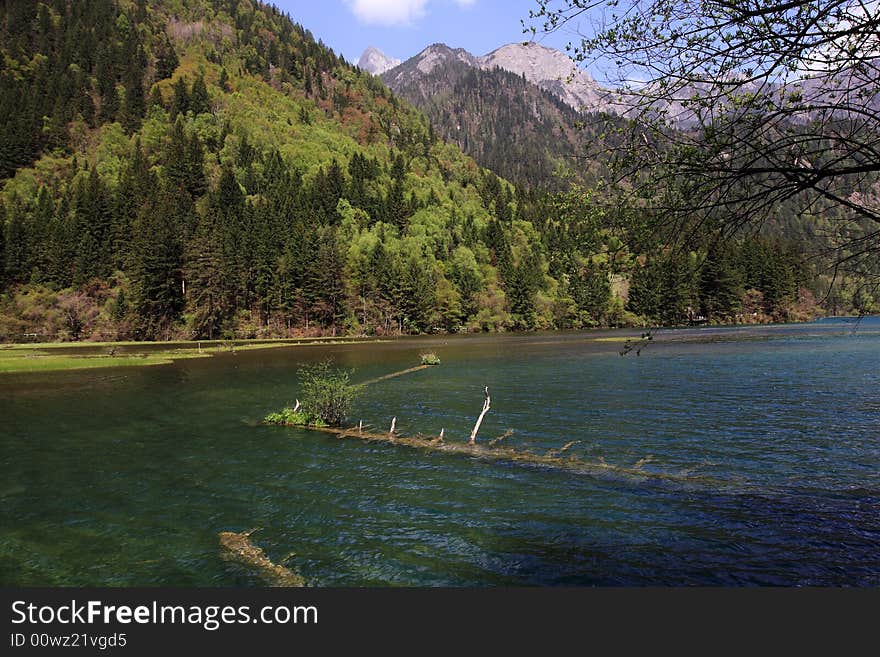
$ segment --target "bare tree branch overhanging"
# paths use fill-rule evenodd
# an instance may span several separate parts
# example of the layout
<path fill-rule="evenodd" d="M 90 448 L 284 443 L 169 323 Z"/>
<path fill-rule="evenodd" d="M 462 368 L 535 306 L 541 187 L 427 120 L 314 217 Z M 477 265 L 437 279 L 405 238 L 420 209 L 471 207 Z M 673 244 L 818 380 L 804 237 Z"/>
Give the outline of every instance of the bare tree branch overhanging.
<path fill-rule="evenodd" d="M 624 129 L 626 138 L 615 140 L 612 156 L 620 188 L 653 210 L 664 228 L 683 239 L 698 227 L 728 234 L 761 225 L 784 202 L 795 204 L 799 212 L 824 219 L 817 250 L 832 255 L 831 263 L 857 264 L 867 274 L 876 274 L 880 243 L 880 4 L 877 0 L 773 1 L 765 0 L 539 0 L 524 25 L 534 34 L 571 31 L 570 56 L 581 65 L 613 65 L 608 81 L 616 90 L 616 110 L 632 120 Z"/>

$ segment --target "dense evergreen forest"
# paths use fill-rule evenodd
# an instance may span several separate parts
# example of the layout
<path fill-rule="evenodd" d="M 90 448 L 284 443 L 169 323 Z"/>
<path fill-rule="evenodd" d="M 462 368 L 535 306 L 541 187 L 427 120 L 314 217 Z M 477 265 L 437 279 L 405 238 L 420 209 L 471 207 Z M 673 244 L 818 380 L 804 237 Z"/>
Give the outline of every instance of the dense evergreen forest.
<path fill-rule="evenodd" d="M 245 0 L 24 0 L 0 4 L 0 288 L 0 340 L 225 338 L 481 330 L 496 331 L 602 326 L 803 319 L 817 312 L 815 301 L 827 287 L 814 263 L 803 261 L 796 242 L 761 234 L 717 245 L 710 234 L 690 251 L 666 248 L 662 239 L 643 230 L 643 209 L 617 207 L 580 185 L 552 191 L 512 185 L 438 137 L 426 117 L 392 94 L 378 79 L 351 66 L 273 6 Z M 860 303 L 841 285 L 824 303 L 828 311 L 846 312 Z"/>

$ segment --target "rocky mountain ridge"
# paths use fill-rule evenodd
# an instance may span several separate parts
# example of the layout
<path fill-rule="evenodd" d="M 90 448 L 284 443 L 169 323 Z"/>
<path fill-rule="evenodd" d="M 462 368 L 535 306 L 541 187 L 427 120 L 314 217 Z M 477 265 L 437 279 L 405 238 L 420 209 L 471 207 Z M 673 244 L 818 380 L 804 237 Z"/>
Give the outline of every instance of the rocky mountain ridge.
<path fill-rule="evenodd" d="M 477 69 L 491 70 L 496 67 L 524 77 L 528 81 L 555 95 L 567 105 L 578 111 L 623 111 L 614 96 L 614 92 L 602 87 L 586 72 L 577 68 L 565 53 L 533 42 L 506 44 L 482 56 L 477 56 L 461 48 L 453 48 L 441 43 L 432 44 L 410 59 L 377 73 L 379 69 L 374 62 L 390 59 L 373 47 L 368 48 L 361 57 L 358 64 L 362 69 L 379 74 L 391 88 L 396 90 L 412 84 L 420 77 L 429 74 L 439 65 L 455 60 Z"/>

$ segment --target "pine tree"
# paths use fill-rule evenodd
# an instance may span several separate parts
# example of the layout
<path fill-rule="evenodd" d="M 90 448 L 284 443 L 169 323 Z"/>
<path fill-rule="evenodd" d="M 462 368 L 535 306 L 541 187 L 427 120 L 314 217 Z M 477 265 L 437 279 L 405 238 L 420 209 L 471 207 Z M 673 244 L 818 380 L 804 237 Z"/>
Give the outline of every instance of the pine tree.
<path fill-rule="evenodd" d="M 125 90 L 125 103 L 122 115 L 122 122 L 127 131 L 133 131 L 138 128 L 146 110 L 146 100 L 144 88 L 144 79 L 147 63 L 143 47 L 137 40 L 136 31 L 132 29 L 132 36 L 126 48 L 127 59 L 123 77 L 123 83 Z"/>
<path fill-rule="evenodd" d="M 171 78 L 179 64 L 179 60 L 172 44 L 166 33 L 164 31 L 158 36 L 155 55 L 156 59 L 156 81 Z"/>
<path fill-rule="evenodd" d="M 403 232 L 406 228 L 410 214 L 410 208 L 404 197 L 403 184 L 399 179 L 394 178 L 391 183 L 385 202 L 385 208 L 384 217 L 386 221 L 398 227 Z"/>
<path fill-rule="evenodd" d="M 598 323 L 602 321 L 607 310 L 611 297 L 611 287 L 608 275 L 604 268 L 595 265 L 588 267 L 575 266 L 569 275 L 569 290 L 579 312 L 588 318 L 589 323 Z"/>
<path fill-rule="evenodd" d="M 193 132 L 187 141 L 184 163 L 185 174 L 184 181 L 185 188 L 190 195 L 194 199 L 202 196 L 207 190 L 207 181 L 205 177 L 204 166 L 204 150 L 197 134 Z"/>
<path fill-rule="evenodd" d="M 495 219 L 490 219 L 487 229 L 486 244 L 490 248 L 493 259 L 493 263 L 497 268 L 502 280 L 506 282 L 510 280 L 513 274 L 513 258 L 509 242 L 500 223 Z"/>
<path fill-rule="evenodd" d="M 211 113 L 211 105 L 205 81 L 203 72 L 200 71 L 193 83 L 189 99 L 189 109 L 196 115 L 203 113 Z"/>
<path fill-rule="evenodd" d="M 132 297 L 131 302 L 136 318 L 136 336 L 142 339 L 168 339 L 173 325 L 177 320 L 183 304 L 182 249 L 179 226 L 187 220 L 179 215 L 183 204 L 177 196 L 179 191 L 166 185 L 160 189 L 154 203 L 144 204 L 132 228 L 132 242 L 129 259 L 128 270 L 132 280 Z"/>
<path fill-rule="evenodd" d="M 178 114 L 171 128 L 168 138 L 168 142 L 163 154 L 163 169 L 165 181 L 174 188 L 188 191 L 191 173 L 188 159 L 190 146 L 190 142 L 185 132 L 183 116 Z"/>
<path fill-rule="evenodd" d="M 647 259 L 645 266 L 636 269 L 632 277 L 628 301 L 630 309 L 636 313 L 665 325 L 673 325 L 685 323 L 696 307 L 697 288 L 698 284 L 688 263 L 681 257 L 672 253 L 663 253 Z"/>
<path fill-rule="evenodd" d="M 36 205 L 26 231 L 27 238 L 31 246 L 30 278 L 31 282 L 47 282 L 48 242 L 49 233 L 55 213 L 55 204 L 52 195 L 46 186 L 41 186 L 37 194 Z"/>
<path fill-rule="evenodd" d="M 87 175 L 80 177 L 75 193 L 73 209 L 75 219 L 76 257 L 74 271 L 74 283 L 82 283 L 92 278 L 107 278 L 112 270 L 111 246 L 111 228 L 113 221 L 113 206 L 107 190 L 93 165 Z"/>
<path fill-rule="evenodd" d="M 179 114 L 185 115 L 188 111 L 190 107 L 189 93 L 185 79 L 181 75 L 175 82 L 173 86 L 173 92 L 170 110 L 171 119 L 175 120 Z"/>
<path fill-rule="evenodd" d="M 100 105 L 99 120 L 104 121 L 111 121 L 115 120 L 119 111 L 119 102 L 116 87 L 116 74 L 112 42 L 101 44 L 97 54 L 97 72 L 98 90 L 100 97 Z"/>
<path fill-rule="evenodd" d="M 5 205 L 0 198 L 0 290 L 5 289 L 6 283 L 6 250 L 5 246 L 6 240 L 6 212 Z"/>
<path fill-rule="evenodd" d="M 233 286 L 224 267 L 224 253 L 220 233 L 215 221 L 209 216 L 204 216 L 200 220 L 186 251 L 185 279 L 187 287 L 187 307 L 192 315 L 191 326 L 193 338 L 201 338 L 214 339 L 221 336 L 225 320 L 231 315 L 229 289 Z"/>
<path fill-rule="evenodd" d="M 18 199 L 12 198 L 6 206 L 6 216 L 4 242 L 5 270 L 5 278 L 12 282 L 24 282 L 30 268 L 30 251 L 25 230 L 25 211 Z"/>
<path fill-rule="evenodd" d="M 737 270 L 730 250 L 714 243 L 707 253 L 701 272 L 699 292 L 702 314 L 710 321 L 730 319 L 740 310 L 743 290 L 741 276 Z"/>
<path fill-rule="evenodd" d="M 414 254 L 410 254 L 398 260 L 397 265 L 394 269 L 394 289 L 395 305 L 399 310 L 401 322 L 404 330 L 410 332 L 423 332 L 429 329 L 431 312 L 434 307 L 436 298 L 436 283 L 430 271 L 426 260 Z"/>

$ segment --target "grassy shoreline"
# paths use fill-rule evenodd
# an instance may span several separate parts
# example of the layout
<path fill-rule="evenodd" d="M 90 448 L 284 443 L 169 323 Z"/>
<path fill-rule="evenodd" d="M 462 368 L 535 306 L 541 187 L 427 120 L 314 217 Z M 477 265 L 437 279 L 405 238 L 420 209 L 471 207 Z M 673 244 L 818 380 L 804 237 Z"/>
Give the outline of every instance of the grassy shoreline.
<path fill-rule="evenodd" d="M 0 375 L 23 372 L 50 372 L 82 369 L 161 365 L 184 359 L 203 358 L 240 351 L 298 346 L 376 342 L 375 338 L 304 338 L 297 339 L 182 342 L 104 342 L 4 344 L 0 346 Z"/>

